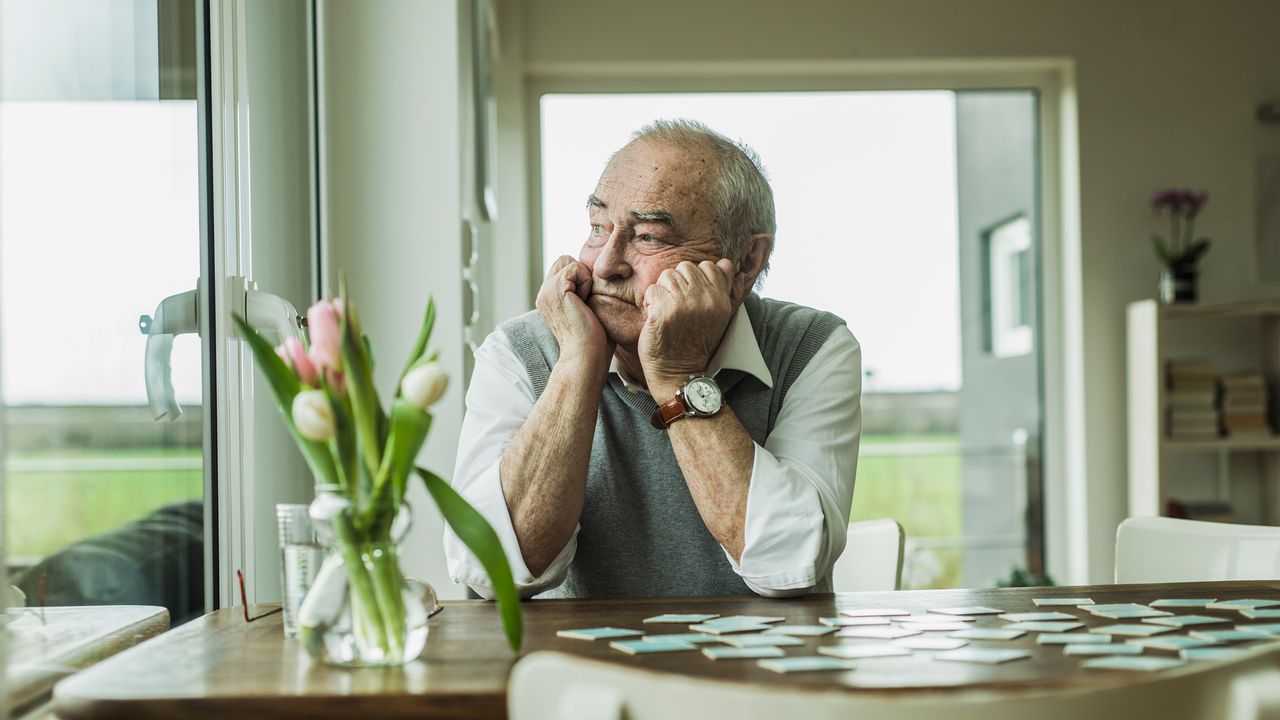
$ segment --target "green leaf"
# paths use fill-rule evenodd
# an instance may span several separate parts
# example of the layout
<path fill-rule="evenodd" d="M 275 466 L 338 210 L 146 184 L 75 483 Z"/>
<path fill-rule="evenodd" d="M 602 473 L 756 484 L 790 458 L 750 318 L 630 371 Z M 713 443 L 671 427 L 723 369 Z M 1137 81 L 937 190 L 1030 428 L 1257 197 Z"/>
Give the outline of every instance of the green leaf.
<path fill-rule="evenodd" d="M 1201 238 L 1190 246 L 1183 256 L 1183 261 L 1192 264 L 1197 264 L 1210 247 L 1210 240 L 1206 238 Z"/>
<path fill-rule="evenodd" d="M 477 558 L 488 574 L 495 593 L 502 622 L 509 644 L 514 651 L 519 652 L 522 639 L 522 619 L 518 595 L 509 564 L 497 535 L 480 513 L 473 508 L 443 479 L 431 472 L 419 467 L 417 471 L 444 517 L 455 533 Z"/>
<path fill-rule="evenodd" d="M 1171 265 L 1171 259 L 1162 239 L 1159 235 L 1153 234 L 1151 238 L 1156 253 L 1164 265 Z"/>
<path fill-rule="evenodd" d="M 431 415 L 404 399 L 398 399 L 393 402 L 388 442 L 374 490 L 374 508 L 386 501 L 387 497 L 393 499 L 393 504 L 398 507 L 403 500 L 408 477 L 414 468 L 414 461 L 426 438 L 432 423 Z"/>
<path fill-rule="evenodd" d="M 233 314 L 233 320 L 242 337 L 248 345 L 259 369 L 268 382 L 286 425 L 313 473 L 325 483 L 338 483 L 335 464 L 326 444 L 306 439 L 299 434 L 292 419 L 292 403 L 303 387 L 296 375 L 275 352 L 274 347 L 243 318 L 237 314 Z"/>
<path fill-rule="evenodd" d="M 368 476 L 375 476 L 381 464 L 381 450 L 384 446 L 385 419 L 378 397 L 372 374 L 372 366 L 365 342 L 359 328 L 358 316 L 353 303 L 345 299 L 342 323 L 342 352 L 345 375 L 361 452 L 363 456 Z"/>
<path fill-rule="evenodd" d="M 400 392 L 399 388 L 405 376 L 416 364 L 425 351 L 430 339 L 433 329 L 436 313 L 434 298 L 429 299 L 420 331 L 397 382 L 395 391 L 398 397 Z"/>

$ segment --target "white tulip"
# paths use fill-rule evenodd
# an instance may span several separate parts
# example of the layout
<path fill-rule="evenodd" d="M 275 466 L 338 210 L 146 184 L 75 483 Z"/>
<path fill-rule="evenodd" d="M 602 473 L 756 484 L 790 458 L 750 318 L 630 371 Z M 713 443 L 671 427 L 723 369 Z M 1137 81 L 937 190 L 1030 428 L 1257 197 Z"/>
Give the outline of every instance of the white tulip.
<path fill-rule="evenodd" d="M 430 362 L 411 369 L 405 376 L 402 382 L 401 389 L 404 398 L 421 409 L 425 409 L 439 400 L 446 390 L 448 382 L 448 376 L 438 362 Z"/>
<path fill-rule="evenodd" d="M 319 390 L 311 390 L 298 393 L 292 402 L 292 416 L 294 424 L 300 435 L 309 440 L 320 442 L 326 441 L 335 436 L 336 430 L 333 412 L 325 393 Z"/>

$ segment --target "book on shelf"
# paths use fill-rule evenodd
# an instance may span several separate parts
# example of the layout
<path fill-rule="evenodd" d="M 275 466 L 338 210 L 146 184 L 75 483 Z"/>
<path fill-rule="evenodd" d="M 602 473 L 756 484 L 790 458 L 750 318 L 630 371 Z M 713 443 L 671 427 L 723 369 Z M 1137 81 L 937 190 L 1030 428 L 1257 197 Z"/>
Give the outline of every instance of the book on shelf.
<path fill-rule="evenodd" d="M 1250 369 L 1225 375 L 1221 378 L 1223 390 L 1221 402 L 1223 431 L 1229 436 L 1235 438 L 1263 438 L 1270 437 L 1271 432 L 1267 417 L 1268 393 L 1265 380 L 1260 371 Z"/>

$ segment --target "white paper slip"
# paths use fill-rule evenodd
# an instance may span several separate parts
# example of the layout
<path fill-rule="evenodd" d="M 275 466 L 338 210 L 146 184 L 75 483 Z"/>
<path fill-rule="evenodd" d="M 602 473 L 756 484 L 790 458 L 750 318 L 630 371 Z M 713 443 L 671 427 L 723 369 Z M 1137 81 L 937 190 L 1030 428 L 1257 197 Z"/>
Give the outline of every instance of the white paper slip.
<path fill-rule="evenodd" d="M 713 660 L 738 659 L 753 659 L 781 657 L 785 656 L 785 651 L 775 646 L 762 646 L 758 647 L 741 648 L 733 647 L 702 647 L 702 653 L 707 657 Z"/>
<path fill-rule="evenodd" d="M 818 647 L 817 651 L 822 654 L 845 659 L 858 659 L 912 655 L 910 650 L 904 647 L 885 643 L 886 644 L 846 644 Z"/>
<path fill-rule="evenodd" d="M 774 626 L 764 632 L 764 634 L 779 634 L 800 637 L 823 636 L 835 632 L 837 627 L 818 625 L 784 625 L 782 626 Z"/>
<path fill-rule="evenodd" d="M 890 618 L 881 617 L 841 617 L 837 618 L 819 618 L 820 624 L 836 627 L 886 625 L 891 624 Z"/>
<path fill-rule="evenodd" d="M 648 639 L 642 640 L 622 640 L 610 642 L 610 647 L 628 654 L 640 654 L 683 651 L 694 650 L 698 647 L 693 643 L 682 641 L 656 641 Z"/>
<path fill-rule="evenodd" d="M 702 624 L 724 624 L 728 625 L 737 624 L 771 624 L 785 621 L 786 617 L 776 616 L 756 616 L 738 615 L 719 617 L 707 621 Z"/>
<path fill-rule="evenodd" d="M 1094 669 L 1132 670 L 1150 672 L 1158 671 L 1180 666 L 1186 663 L 1179 659 L 1148 656 L 1117 656 L 1098 658 L 1085 661 L 1080 664 L 1084 667 Z"/>
<path fill-rule="evenodd" d="M 741 648 L 748 647 L 774 646 L 778 647 L 804 645 L 804 640 L 784 635 L 772 634 L 759 634 L 757 635 L 732 635 L 724 637 L 723 642 L 728 645 Z"/>
<path fill-rule="evenodd" d="M 722 642 L 723 639 L 714 635 L 699 633 L 675 633 L 671 634 L 665 634 L 647 635 L 639 640 L 644 641 L 678 641 L 696 644 L 701 644 Z"/>
<path fill-rule="evenodd" d="M 1078 619 L 1073 615 L 1060 612 L 1030 612 L 1026 613 L 1009 613 L 998 615 L 999 619 L 1015 623 L 1022 622 L 1074 621 Z"/>
<path fill-rule="evenodd" d="M 1064 632 L 1077 629 L 1085 625 L 1080 622 L 1063 622 L 1051 621 L 1049 622 L 1026 622 L 1014 623 L 1004 626 L 1004 629 L 1034 632 Z"/>
<path fill-rule="evenodd" d="M 1106 612 L 1127 611 L 1149 609 L 1148 606 L 1134 603 L 1115 603 L 1111 604 L 1097 604 L 1090 606 L 1083 607 L 1082 609 L 1095 614 L 1099 612 Z"/>
<path fill-rule="evenodd" d="M 917 636 L 895 640 L 894 644 L 913 650 L 926 650 L 941 651 L 958 649 L 969 644 L 967 640 L 945 637 L 921 637 Z"/>
<path fill-rule="evenodd" d="M 1170 616 L 1174 614 L 1169 612 L 1150 608 L 1140 608 L 1140 609 L 1105 611 L 1097 611 L 1092 613 L 1094 616 L 1108 619 L 1125 620 L 1150 618 Z"/>
<path fill-rule="evenodd" d="M 719 614 L 664 614 L 644 619 L 643 623 L 669 623 L 696 624 L 719 618 Z"/>
<path fill-rule="evenodd" d="M 1032 657 L 1031 653 L 1023 650 L 990 648 L 965 647 L 960 649 L 938 653 L 934 657 L 941 660 L 990 664 L 995 664 Z"/>
<path fill-rule="evenodd" d="M 948 634 L 948 637 L 953 638 L 971 640 L 1014 640 L 1026 634 L 1026 631 L 1016 630 L 988 628 L 970 628 Z"/>
<path fill-rule="evenodd" d="M 840 614 L 847 617 L 881 617 L 902 616 L 911 615 L 908 611 L 899 609 L 889 608 L 845 608 L 839 610 Z"/>
<path fill-rule="evenodd" d="M 999 614 L 1005 611 L 993 608 L 978 606 L 966 606 L 964 607 L 938 608 L 930 610 L 931 613 L 937 613 L 949 615 L 986 615 Z"/>
<path fill-rule="evenodd" d="M 1280 623 L 1262 623 L 1260 624 L 1239 624 L 1235 625 L 1234 629 L 1238 630 L 1268 634 L 1275 635 L 1280 635 Z"/>
<path fill-rule="evenodd" d="M 557 637 L 586 640 L 607 639 L 643 636 L 642 631 L 610 627 L 600 627 L 596 628 L 590 628 L 563 630 L 557 632 Z"/>
<path fill-rule="evenodd" d="M 1085 656 L 1141 655 L 1144 651 L 1142 647 L 1115 643 L 1107 643 L 1103 644 L 1075 644 L 1064 646 L 1064 655 Z"/>
<path fill-rule="evenodd" d="M 1146 624 L 1113 624 L 1090 628 L 1088 632 L 1110 635 L 1117 635 L 1133 637 L 1147 637 L 1175 630 L 1171 627 Z"/>
<path fill-rule="evenodd" d="M 1168 626 L 1178 628 L 1211 624 L 1226 623 L 1230 622 L 1228 619 L 1214 616 L 1196 615 L 1174 615 L 1167 617 L 1157 617 L 1144 619 L 1143 622 L 1152 624 Z"/>
<path fill-rule="evenodd" d="M 963 630 L 969 626 L 962 623 L 902 623 L 899 627 L 911 630 L 918 630 L 923 633 L 943 632 L 943 630 Z"/>
<path fill-rule="evenodd" d="M 1156 608 L 1161 607 L 1188 608 L 1203 608 L 1218 600 L 1211 598 L 1170 598 L 1168 599 L 1159 599 L 1150 603 L 1150 607 Z"/>
<path fill-rule="evenodd" d="M 1245 608 L 1238 611 L 1245 617 L 1251 619 L 1273 619 L 1280 618 L 1280 608 Z"/>
<path fill-rule="evenodd" d="M 1037 644 L 1042 645 L 1092 644 L 1105 644 L 1110 642 L 1110 636 L 1101 634 L 1084 632 L 1065 632 L 1063 633 L 1044 633 L 1037 636 Z"/>
<path fill-rule="evenodd" d="M 1229 660 L 1235 660 L 1246 656 L 1250 652 L 1239 648 L 1229 648 L 1208 647 L 1204 648 L 1187 648 L 1179 651 L 1180 657 L 1184 660 L 1212 661 Z"/>
<path fill-rule="evenodd" d="M 892 618 L 901 623 L 907 623 L 928 624 L 942 622 L 960 622 L 971 623 L 976 622 L 976 616 L 947 615 L 943 614 L 923 614 Z"/>
<path fill-rule="evenodd" d="M 737 633 L 758 632 L 766 631 L 772 626 L 763 624 L 720 624 L 720 625 L 704 623 L 704 624 L 693 625 L 689 626 L 689 629 L 696 632 L 706 633 L 714 635 L 725 635 Z"/>
<path fill-rule="evenodd" d="M 811 656 L 813 657 L 794 657 L 759 660 L 756 665 L 764 669 L 779 673 L 822 671 L 845 671 L 855 669 L 856 664 L 852 661 L 833 657 Z"/>
<path fill-rule="evenodd" d="M 1131 645 L 1161 650 L 1178 651 L 1183 649 L 1207 646 L 1216 644 L 1215 641 L 1185 636 L 1167 636 L 1163 637 L 1156 637 L 1131 639 L 1125 642 Z"/>
<path fill-rule="evenodd" d="M 1280 600 L 1254 599 L 1241 599 L 1239 600 L 1222 600 L 1206 605 L 1207 609 L 1231 610 L 1252 609 L 1280 606 Z"/>
<path fill-rule="evenodd" d="M 1199 639 L 1210 640 L 1217 642 L 1240 642 L 1260 640 L 1272 640 L 1276 639 L 1273 635 L 1249 630 L 1193 630 L 1188 633 L 1191 637 Z"/>
<path fill-rule="evenodd" d="M 1094 605 L 1093 600 L 1088 598 L 1033 598 L 1033 603 L 1038 607 L 1075 606 L 1075 607 L 1089 605 Z"/>
<path fill-rule="evenodd" d="M 836 635 L 840 637 L 846 637 L 889 640 L 921 634 L 921 631 L 897 627 L 855 627 L 841 629 Z"/>

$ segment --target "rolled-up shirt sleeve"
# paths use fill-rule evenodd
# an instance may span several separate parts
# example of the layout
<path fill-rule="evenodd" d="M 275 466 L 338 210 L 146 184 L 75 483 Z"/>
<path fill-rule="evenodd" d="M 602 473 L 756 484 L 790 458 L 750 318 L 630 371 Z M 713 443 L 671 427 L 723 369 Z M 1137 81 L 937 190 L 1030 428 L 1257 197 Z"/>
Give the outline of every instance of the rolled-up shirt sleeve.
<path fill-rule="evenodd" d="M 829 575 L 845 545 L 856 470 L 861 430 L 861 353 L 859 344 L 847 327 L 841 326 L 830 336 L 789 388 L 773 429 L 763 446 L 756 445 L 747 503 L 743 551 L 738 562 L 729 556 L 732 566 L 752 591 L 767 597 L 783 597 L 807 592 Z"/>
<path fill-rule="evenodd" d="M 521 364 L 503 335 L 494 332 L 475 352 L 474 372 L 466 397 L 466 409 L 459 440 L 459 451 L 451 484 L 492 526 L 503 546 L 520 596 L 527 598 L 562 583 L 576 551 L 577 530 L 547 570 L 534 577 L 524 561 L 506 502 L 500 476 L 501 458 L 508 442 L 531 412 L 536 400 L 532 386 Z M 492 600 L 493 592 L 488 573 L 456 534 L 446 524 L 444 544 L 447 565 L 452 581 L 466 584 L 483 597 Z"/>

